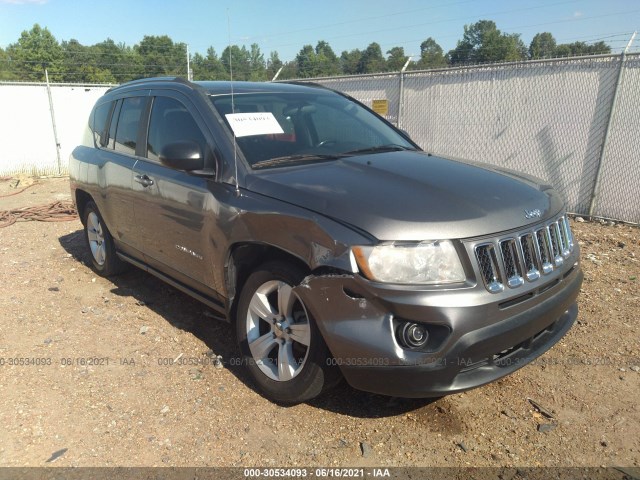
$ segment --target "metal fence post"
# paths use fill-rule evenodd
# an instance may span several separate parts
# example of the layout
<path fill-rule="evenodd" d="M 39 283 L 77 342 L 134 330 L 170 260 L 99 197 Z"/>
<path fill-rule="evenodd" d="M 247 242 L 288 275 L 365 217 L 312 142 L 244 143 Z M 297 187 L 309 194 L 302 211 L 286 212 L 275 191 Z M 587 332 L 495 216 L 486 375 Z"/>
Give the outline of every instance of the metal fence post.
<path fill-rule="evenodd" d="M 605 155 L 610 133 L 612 123 L 612 119 L 615 113 L 620 86 L 623 78 L 626 55 L 636 36 L 636 32 L 634 32 L 626 47 L 621 54 L 618 75 L 613 95 L 610 111 L 607 119 L 607 123 L 599 159 L 596 169 L 594 185 L 593 189 L 588 213 L 589 217 L 592 217 L 595 209 L 600 187 L 602 166 L 605 159 Z"/>
<path fill-rule="evenodd" d="M 54 109 L 52 98 L 51 89 L 49 80 L 47 68 L 45 68 L 45 75 L 48 97 L 52 124 L 54 136 L 54 140 L 56 145 L 56 150 L 58 170 L 58 175 L 62 174 L 61 164 L 60 145 L 58 138 Z"/>
<path fill-rule="evenodd" d="M 412 56 L 408 56 L 408 57 L 406 62 L 399 73 L 399 99 L 398 112 L 397 127 L 402 129 L 402 118 L 404 102 L 404 75 L 406 70 L 411 62 Z"/>
<path fill-rule="evenodd" d="M 404 99 L 403 101 L 404 87 L 404 72 L 400 70 L 399 75 L 399 81 L 398 112 L 397 127 L 402 128 L 401 122 L 403 111 L 403 107 Z"/>

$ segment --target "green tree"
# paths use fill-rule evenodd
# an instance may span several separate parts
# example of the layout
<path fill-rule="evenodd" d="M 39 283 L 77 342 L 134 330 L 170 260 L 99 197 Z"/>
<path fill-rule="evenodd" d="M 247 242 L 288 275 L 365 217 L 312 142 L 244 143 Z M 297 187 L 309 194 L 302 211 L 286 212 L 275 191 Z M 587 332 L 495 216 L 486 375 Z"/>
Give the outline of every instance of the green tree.
<path fill-rule="evenodd" d="M 5 51 L 0 46 L 0 81 L 10 80 L 13 78 L 10 69 L 10 61 L 9 57 Z"/>
<path fill-rule="evenodd" d="M 555 56 L 559 57 L 578 56 L 601 54 L 607 54 L 611 53 L 611 49 L 605 42 L 601 41 L 590 45 L 584 42 L 579 41 L 568 44 L 563 44 L 557 45 L 555 52 Z"/>
<path fill-rule="evenodd" d="M 95 57 L 90 47 L 84 46 L 74 39 L 60 42 L 63 53 L 63 65 L 62 80 L 67 82 L 82 83 L 115 83 L 116 80 L 111 71 L 112 65 L 101 65 L 101 58 L 92 58 Z"/>
<path fill-rule="evenodd" d="M 603 41 L 600 41 L 593 44 L 589 47 L 590 54 L 594 55 L 599 54 L 610 54 L 611 52 L 611 47 L 608 45 Z"/>
<path fill-rule="evenodd" d="M 349 75 L 354 75 L 359 73 L 359 66 L 360 60 L 362 56 L 362 51 L 358 49 L 354 49 L 350 51 L 343 51 L 340 58 L 341 69 L 344 74 Z"/>
<path fill-rule="evenodd" d="M 283 64 L 283 68 L 278 78 L 280 80 L 300 78 L 297 69 L 297 65 L 295 61 L 291 61 Z"/>
<path fill-rule="evenodd" d="M 515 61 L 526 60 L 528 56 L 527 48 L 521 38 L 520 34 L 503 34 L 501 38 L 500 51 L 500 57 L 502 57 L 495 61 Z"/>
<path fill-rule="evenodd" d="M 273 79 L 273 78 L 283 65 L 283 63 L 280 59 L 277 51 L 271 51 L 270 54 L 269 59 L 267 63 L 267 79 L 269 80 Z M 282 76 L 282 71 L 281 74 Z"/>
<path fill-rule="evenodd" d="M 249 56 L 250 72 L 250 80 L 255 81 L 265 81 L 267 78 L 266 63 L 263 55 L 257 43 L 255 43 L 250 46 Z"/>
<path fill-rule="evenodd" d="M 457 44 L 456 48 L 449 52 L 448 56 L 452 64 L 469 63 L 480 63 L 521 60 L 526 58 L 527 50 L 519 34 L 503 34 L 497 27 L 494 21 L 481 20 L 471 25 L 465 25 L 463 38 Z"/>
<path fill-rule="evenodd" d="M 303 46 L 296 56 L 295 61 L 297 68 L 298 76 L 301 78 L 310 78 L 319 76 L 320 70 L 317 58 L 317 54 L 312 46 L 308 44 Z"/>
<path fill-rule="evenodd" d="M 197 52 L 191 56 L 190 61 L 190 66 L 192 71 L 193 79 L 196 80 L 212 80 L 206 74 L 206 62 L 205 57 L 201 54 Z"/>
<path fill-rule="evenodd" d="M 341 73 L 340 61 L 331 47 L 326 41 L 319 41 L 315 48 L 317 69 L 320 76 L 333 76 Z"/>
<path fill-rule="evenodd" d="M 250 53 L 245 46 L 240 47 L 236 45 L 232 45 L 231 47 L 226 47 L 221 56 L 221 61 L 224 66 L 226 74 L 226 78 L 229 79 L 231 74 L 231 69 L 233 72 L 233 80 L 248 81 L 251 77 L 251 68 Z"/>
<path fill-rule="evenodd" d="M 109 71 L 115 80 L 116 84 L 144 77 L 145 73 L 143 65 L 143 60 L 136 48 L 128 47 L 124 43 L 116 44 L 112 39 L 108 38 L 104 41 L 89 47 L 91 65 L 98 70 L 104 69 Z"/>
<path fill-rule="evenodd" d="M 529 55 L 531 59 L 549 58 L 554 56 L 556 51 L 556 41 L 552 34 L 548 32 L 543 32 L 535 35 L 532 40 L 529 47 Z"/>
<path fill-rule="evenodd" d="M 302 78 L 318 77 L 323 76 L 330 76 L 339 74 L 341 70 L 340 66 L 340 62 L 332 49 L 328 43 L 324 41 L 319 41 L 314 49 L 311 45 L 304 45 L 302 49 L 296 54 L 295 63 L 297 67 L 297 75 Z"/>
<path fill-rule="evenodd" d="M 381 48 L 379 44 L 375 42 L 372 42 L 363 53 L 358 64 L 358 73 L 375 73 L 384 72 L 386 69 L 386 61 L 383 56 Z"/>
<path fill-rule="evenodd" d="M 389 71 L 400 71 L 403 67 L 407 60 L 407 57 L 404 51 L 404 47 L 394 47 L 386 52 L 388 56 L 387 60 L 386 69 Z"/>
<path fill-rule="evenodd" d="M 63 53 L 62 68 L 63 71 L 62 76 L 63 81 L 70 82 L 84 82 L 88 81 L 80 74 L 81 67 L 88 62 L 88 49 L 75 39 L 61 42 L 61 48 Z"/>
<path fill-rule="evenodd" d="M 187 77 L 186 44 L 182 43 L 174 43 L 171 38 L 165 35 L 161 36 L 147 36 L 145 35 L 140 43 L 134 47 L 141 58 L 144 75 L 148 77 L 158 76 L 177 75 Z"/>
<path fill-rule="evenodd" d="M 196 52 L 191 62 L 194 80 L 219 80 L 228 79 L 229 77 L 224 65 L 213 47 L 208 47 L 206 57 Z"/>
<path fill-rule="evenodd" d="M 31 30 L 22 32 L 19 40 L 7 48 L 7 55 L 11 57 L 12 66 L 15 66 L 14 75 L 17 80 L 44 81 L 44 70 L 45 65 L 48 70 L 51 81 L 61 81 L 63 52 L 61 47 L 55 38 L 47 28 L 42 28 L 36 23 Z"/>
<path fill-rule="evenodd" d="M 595 43 L 590 46 L 590 53 L 594 55 L 599 54 L 610 54 L 611 52 L 611 47 L 604 42 L 605 41 L 600 41 Z"/>
<path fill-rule="evenodd" d="M 415 68 L 420 69 L 426 69 L 441 68 L 447 66 L 447 60 L 441 47 L 432 37 L 429 37 L 421 43 L 420 48 L 421 53 L 420 56 L 420 60 L 416 63 Z"/>

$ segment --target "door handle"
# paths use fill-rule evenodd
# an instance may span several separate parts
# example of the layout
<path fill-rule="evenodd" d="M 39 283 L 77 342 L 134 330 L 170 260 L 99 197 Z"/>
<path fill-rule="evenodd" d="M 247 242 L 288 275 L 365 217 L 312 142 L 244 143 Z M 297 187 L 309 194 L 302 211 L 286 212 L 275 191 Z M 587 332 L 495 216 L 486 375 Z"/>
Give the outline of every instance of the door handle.
<path fill-rule="evenodd" d="M 135 181 L 140 184 L 144 187 L 146 187 L 150 186 L 154 184 L 154 181 L 145 174 L 143 175 L 135 175 L 134 178 Z"/>

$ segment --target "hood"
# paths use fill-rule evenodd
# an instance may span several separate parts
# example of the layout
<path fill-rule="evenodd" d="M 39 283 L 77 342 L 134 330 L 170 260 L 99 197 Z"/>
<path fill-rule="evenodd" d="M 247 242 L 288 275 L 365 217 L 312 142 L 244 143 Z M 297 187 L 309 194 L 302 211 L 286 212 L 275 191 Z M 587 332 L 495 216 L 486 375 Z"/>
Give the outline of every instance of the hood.
<path fill-rule="evenodd" d="M 432 156 L 419 152 L 402 151 L 350 157 L 338 160 L 258 171 L 246 177 L 246 187 L 252 191 L 309 209 L 365 231 L 382 241 L 402 240 L 411 241 L 467 238 L 486 235 L 517 228 L 540 221 L 559 212 L 563 206 L 562 200 L 551 187 L 525 175 L 484 165 L 469 163 Z M 525 218 L 525 210 L 539 210 L 542 216 L 531 219 Z"/>

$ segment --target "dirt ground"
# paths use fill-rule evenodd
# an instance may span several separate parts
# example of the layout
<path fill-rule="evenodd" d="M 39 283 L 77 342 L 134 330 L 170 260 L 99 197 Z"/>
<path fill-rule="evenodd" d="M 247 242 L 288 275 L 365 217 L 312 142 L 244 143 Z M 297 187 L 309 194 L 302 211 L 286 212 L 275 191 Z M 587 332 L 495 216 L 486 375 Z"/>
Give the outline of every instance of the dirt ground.
<path fill-rule="evenodd" d="M 585 280 L 579 300 L 579 320 L 564 339 L 535 363 L 494 384 L 434 401 L 389 398 L 356 391 L 344 384 L 312 403 L 287 408 L 275 405 L 259 395 L 242 369 L 234 364 L 238 356 L 229 325 L 213 320 L 203 305 L 136 268 L 112 280 L 96 276 L 89 267 L 79 220 L 57 223 L 21 222 L 0 230 L 0 466 L 476 466 L 640 466 L 640 412 L 638 406 L 640 387 L 640 229 L 631 226 L 572 222 L 575 234 L 581 244 Z M 69 199 L 68 179 L 42 179 L 20 194 L 0 198 L 0 210 Z M 5 178 L 0 183 L 0 195 L 14 192 Z M 527 399 L 532 399 L 542 407 L 542 414 Z M 220 354 L 223 365 L 213 365 Z"/>

